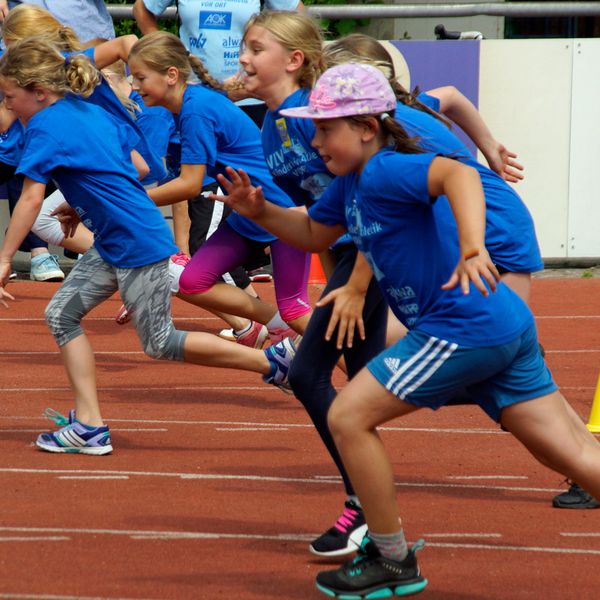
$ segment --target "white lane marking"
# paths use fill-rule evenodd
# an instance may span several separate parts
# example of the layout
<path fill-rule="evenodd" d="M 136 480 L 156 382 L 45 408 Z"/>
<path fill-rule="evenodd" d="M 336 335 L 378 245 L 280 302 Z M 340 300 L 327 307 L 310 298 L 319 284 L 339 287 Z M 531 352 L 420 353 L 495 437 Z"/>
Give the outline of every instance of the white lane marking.
<path fill-rule="evenodd" d="M 72 475 L 68 476 L 64 475 L 62 476 L 57 476 L 57 479 L 66 480 L 129 480 L 129 476 L 125 475 L 110 475 L 94 476 Z"/>
<path fill-rule="evenodd" d="M 468 544 L 437 542 L 431 542 L 426 545 L 430 547 L 445 548 L 470 549 L 500 551 L 533 552 L 563 554 L 581 554 L 600 555 L 600 549 L 588 549 L 566 548 L 531 546 L 522 546 L 475 544 Z"/>
<path fill-rule="evenodd" d="M 558 319 L 556 320 L 565 319 L 571 320 L 582 319 L 600 319 L 600 315 L 571 315 L 567 316 L 553 315 L 551 316 L 535 316 L 535 320 L 546 319 Z"/>
<path fill-rule="evenodd" d="M 130 599 L 118 597 L 101 597 L 73 596 L 38 594 L 26 594 L 4 593 L 0 593 L 0 599 L 17 600 L 144 600 L 142 599 L 136 599 L 130 598 Z"/>
<path fill-rule="evenodd" d="M 176 531 L 154 531 L 132 530 L 51 528 L 0 527 L 0 531 L 13 532 L 50 533 L 67 533 L 73 535 L 81 534 L 127 536 L 136 539 L 151 540 L 155 539 L 168 540 L 191 539 L 228 539 L 290 541 L 299 541 L 304 542 L 312 540 L 318 534 L 302 534 L 286 533 L 270 535 L 248 534 L 234 534 L 210 532 Z M 499 551 L 533 552 L 563 554 L 583 554 L 600 555 L 600 549 L 559 548 L 555 547 L 529 546 L 495 545 L 471 543 L 439 542 L 430 542 L 427 546 L 441 548 L 450 548 L 471 549 Z"/>
<path fill-rule="evenodd" d="M 435 538 L 501 538 L 503 534 L 497 533 L 425 533 L 421 536 L 426 539 Z"/>
<path fill-rule="evenodd" d="M 88 475 L 123 475 L 145 477 L 179 478 L 185 480 L 219 480 L 291 483 L 330 484 L 340 485 L 338 480 L 307 478 L 291 478 L 268 476 L 245 475 L 188 473 L 165 472 L 127 471 L 106 470 L 64 469 L 36 469 L 14 468 L 0 468 L 0 473 L 26 474 L 71 475 L 77 474 Z M 537 492 L 546 494 L 560 491 L 561 489 L 528 487 L 516 487 L 496 485 L 459 484 L 447 483 L 395 482 L 396 487 L 411 488 L 458 489 L 475 489 L 523 492 Z"/>
<path fill-rule="evenodd" d="M 509 480 L 517 479 L 522 480 L 528 479 L 528 476 L 512 475 L 475 475 L 471 476 L 447 476 L 447 479 L 458 480 L 492 480 L 496 479 Z"/>
<path fill-rule="evenodd" d="M 21 542 L 44 541 L 68 541 L 72 538 L 65 536 L 0 536 L 0 542 Z"/>
<path fill-rule="evenodd" d="M 177 391 L 209 391 L 220 390 L 239 391 L 248 390 L 252 391 L 256 390 L 267 391 L 280 391 L 274 386 L 264 384 L 255 386 L 245 385 L 232 386 L 234 385 L 194 386 L 176 386 L 162 387 L 158 386 L 148 387 L 143 386 L 135 387 L 131 386 L 117 387 L 97 387 L 98 391 L 106 392 L 113 391 L 121 392 L 125 391 L 138 392 Z M 0 391 L 5 392 L 19 393 L 44 392 L 53 393 L 51 392 L 71 391 L 71 387 L 58 387 L 20 388 L 0 388 Z"/>
<path fill-rule="evenodd" d="M 215 431 L 235 431 L 233 432 L 240 431 L 288 431 L 287 427 L 278 426 L 274 425 L 269 427 L 228 427 L 230 428 L 219 427 L 215 428 Z"/>
<path fill-rule="evenodd" d="M 215 421 L 142 419 L 121 419 L 105 418 L 111 428 L 113 423 L 131 423 L 150 424 L 183 425 L 217 426 L 232 427 L 256 427 L 260 428 L 283 427 L 292 429 L 296 428 L 309 429 L 313 429 L 314 425 L 310 423 L 277 423 L 255 422 Z M 475 428 L 471 429 L 451 428 L 402 427 L 381 427 L 377 429 L 385 431 L 414 432 L 479 434 L 511 435 L 497 428 Z M 0 416 L 0 420 L 26 420 L 47 419 L 43 416 L 37 417 L 17 416 Z M 276 389 L 272 385 L 272 389 Z"/>
<path fill-rule="evenodd" d="M 561 536 L 568 537 L 600 537 L 600 532 L 595 531 L 597 532 L 566 532 L 560 533 Z"/>
<path fill-rule="evenodd" d="M 170 431 L 166 428 L 117 428 L 111 427 L 111 432 L 167 432 Z M 21 428 L 16 429 L 0 429 L 1 433 L 40 433 L 40 428 L 33 429 Z"/>
<path fill-rule="evenodd" d="M 17 317 L 13 318 L 1 317 L 0 322 L 17 322 L 21 321 L 25 322 L 29 322 L 29 321 L 46 323 L 46 319 L 38 317 Z M 187 317 L 179 316 L 177 317 L 173 317 L 173 321 L 211 321 L 222 320 L 216 316 L 198 317 Z M 85 317 L 85 322 L 100 321 L 114 321 L 114 317 Z"/>

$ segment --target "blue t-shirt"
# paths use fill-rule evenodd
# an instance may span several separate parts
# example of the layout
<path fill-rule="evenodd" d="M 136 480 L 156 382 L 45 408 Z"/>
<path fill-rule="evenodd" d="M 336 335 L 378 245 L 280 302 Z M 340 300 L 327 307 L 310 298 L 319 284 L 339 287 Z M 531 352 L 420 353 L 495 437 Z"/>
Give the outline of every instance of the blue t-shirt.
<path fill-rule="evenodd" d="M 131 115 L 115 94 L 106 80 L 102 77 L 100 82 L 89 97 L 80 99 L 100 106 L 122 122 L 124 127 L 129 131 L 129 138 L 136 141 L 132 147 L 144 158 L 150 170 L 148 176 L 153 181 L 163 180 L 166 176 L 166 171 L 162 157 L 155 152 L 139 126 Z M 94 54 L 94 47 L 78 52 L 65 53 L 68 55 L 83 54 L 88 57 L 93 65 L 95 65 Z"/>
<path fill-rule="evenodd" d="M 446 291 L 440 288 L 449 278 L 458 262 L 459 250 L 455 236 L 446 234 L 449 229 L 437 227 L 438 216 L 433 207 L 436 199 L 428 195 L 428 171 L 435 154 L 402 154 L 384 149 L 371 158 L 360 175 L 354 174 L 336 178 L 322 197 L 308 212 L 312 219 L 323 224 L 345 226 L 359 249 L 367 259 L 391 309 L 405 326 L 465 346 L 480 347 L 504 344 L 515 338 L 533 324 L 533 318 L 525 303 L 504 284 L 499 284 L 496 292 L 485 297 L 471 284 L 471 294 L 464 295 L 459 287 Z"/>
<path fill-rule="evenodd" d="M 441 121 L 422 111 L 405 105 L 399 102 L 394 116 L 403 126 L 409 135 L 420 137 L 419 143 L 426 151 L 441 154 L 454 158 L 476 169 L 480 176 L 486 199 L 486 246 L 493 261 L 508 271 L 517 272 L 533 272 L 544 268 L 532 218 L 524 203 L 515 191 L 498 175 L 476 160 L 462 141 Z M 439 108 L 439 101 L 425 94 L 419 94 L 418 99 L 432 108 Z M 444 211 L 450 222 L 454 222 L 449 204 L 445 201 L 437 203 L 436 209 Z"/>
<path fill-rule="evenodd" d="M 18 119 L 5 131 L 0 133 L 0 161 L 11 166 L 17 166 L 20 160 L 23 151 L 24 133 L 24 127 Z"/>
<path fill-rule="evenodd" d="M 310 206 L 318 200 L 335 177 L 328 170 L 320 155 L 311 145 L 315 132 L 313 120 L 284 117 L 279 112 L 284 109 L 307 106 L 311 90 L 306 88 L 302 88 L 290 94 L 274 112 L 270 110 L 266 113 L 261 133 L 264 156 L 274 180 L 290 197 L 298 205 Z M 347 233 L 337 240 L 333 246 L 351 243 L 351 238 Z"/>
<path fill-rule="evenodd" d="M 275 111 L 267 110 L 261 132 L 262 143 L 265 159 L 275 182 L 285 191 L 298 206 L 310 206 L 319 198 L 334 178 L 325 165 L 318 152 L 310 145 L 315 133 L 313 120 L 284 117 L 280 114 L 280 110 L 304 106 L 308 105 L 308 100 L 311 90 L 304 88 L 296 91 L 286 98 Z"/>
<path fill-rule="evenodd" d="M 274 182 L 266 166 L 260 139 L 260 131 L 250 118 L 224 95 L 202 85 L 188 85 L 184 93 L 181 111 L 176 117 L 176 123 L 181 137 L 181 164 L 193 164 L 206 165 L 207 174 L 214 178 L 219 173 L 223 173 L 226 166 L 246 171 L 253 185 L 262 187 L 265 197 L 272 202 L 283 207 L 294 206 L 293 202 Z M 271 242 L 276 238 L 248 219 L 233 211 L 226 221 L 239 233 L 248 238 L 262 242 Z"/>
<path fill-rule="evenodd" d="M 177 251 L 171 232 L 163 216 L 136 178 L 137 173 L 130 160 L 127 134 L 121 123 L 101 108 L 81 101 L 69 95 L 37 113 L 29 120 L 25 135 L 24 151 L 17 172 L 37 182 L 46 183 L 51 179 L 55 181 L 73 209 L 80 215 L 81 220 L 94 234 L 94 246 L 107 263 L 119 268 L 134 268 L 155 263 L 168 257 Z"/>
<path fill-rule="evenodd" d="M 143 0 L 146 7 L 150 12 L 157 16 L 163 13 L 167 7 L 177 4 L 180 25 L 179 36 L 186 48 L 203 61 L 212 76 L 219 80 L 223 80 L 239 72 L 239 53 L 245 26 L 249 19 L 261 10 L 261 0 L 221 0 L 217 2 L 213 0 Z M 295 10 L 299 0 L 265 0 L 265 8 L 276 10 Z"/>
<path fill-rule="evenodd" d="M 146 106 L 141 96 L 137 92 L 132 91 L 129 96 L 139 107 L 141 111 L 137 113 L 136 122 L 138 126 L 145 138 L 151 146 L 154 154 L 164 160 L 167 154 L 168 147 L 170 140 L 175 134 L 175 124 L 172 113 L 167 109 L 161 106 Z M 155 173 L 150 172 L 142 181 L 143 186 L 162 180 L 157 179 Z"/>

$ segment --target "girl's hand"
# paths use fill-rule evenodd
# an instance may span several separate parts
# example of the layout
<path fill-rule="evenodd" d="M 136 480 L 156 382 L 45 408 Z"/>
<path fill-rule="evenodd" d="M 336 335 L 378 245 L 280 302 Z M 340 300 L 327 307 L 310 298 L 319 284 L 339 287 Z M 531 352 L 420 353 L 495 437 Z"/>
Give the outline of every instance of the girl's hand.
<path fill-rule="evenodd" d="M 4 306 L 5 308 L 9 308 L 9 306 L 5 299 L 15 300 L 15 298 L 4 289 L 8 283 L 12 268 L 11 263 L 9 262 L 0 262 L 0 305 Z"/>
<path fill-rule="evenodd" d="M 226 171 L 229 179 L 221 174 L 216 175 L 221 189 L 226 193 L 226 197 L 214 194 L 208 194 L 209 199 L 222 201 L 229 206 L 239 214 L 252 219 L 258 218 L 264 210 L 266 201 L 262 192 L 262 188 L 253 186 L 247 173 L 241 169 L 235 170 L 230 167 L 226 167 Z"/>
<path fill-rule="evenodd" d="M 496 284 L 500 279 L 500 274 L 489 256 L 487 249 L 478 250 L 476 254 L 470 253 L 462 257 L 450 278 L 442 287 L 443 291 L 455 288 L 459 283 L 464 295 L 468 295 L 471 281 L 475 286 L 484 296 L 488 296 L 489 292 L 484 283 L 483 280 L 487 282 L 493 293 L 496 289 Z"/>
<path fill-rule="evenodd" d="M 523 165 L 514 160 L 517 156 L 516 153 L 511 152 L 503 144 L 497 143 L 494 148 L 485 153 L 485 157 L 491 169 L 507 182 L 516 183 L 524 178 L 523 171 Z"/>
<path fill-rule="evenodd" d="M 61 228 L 66 238 L 73 237 L 80 222 L 80 218 L 76 211 L 66 202 L 63 202 L 52 211 L 51 216 L 56 216 L 61 225 Z"/>
<path fill-rule="evenodd" d="M 365 340 L 365 331 L 363 317 L 362 317 L 365 300 L 365 294 L 353 286 L 347 284 L 330 292 L 316 303 L 316 307 L 322 307 L 332 302 L 334 303 L 329 323 L 325 335 L 327 342 L 331 339 L 337 325 L 338 329 L 336 347 L 341 350 L 344 345 L 344 337 L 346 340 L 346 347 L 352 348 L 355 332 L 357 328 L 360 339 Z"/>

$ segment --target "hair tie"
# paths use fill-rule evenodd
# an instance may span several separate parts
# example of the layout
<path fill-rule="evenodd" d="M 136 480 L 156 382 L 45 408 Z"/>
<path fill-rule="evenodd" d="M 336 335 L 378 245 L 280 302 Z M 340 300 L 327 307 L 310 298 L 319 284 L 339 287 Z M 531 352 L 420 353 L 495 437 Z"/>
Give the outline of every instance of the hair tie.
<path fill-rule="evenodd" d="M 380 119 L 382 122 L 387 118 L 391 118 L 389 114 L 386 112 L 385 112 L 380 115 Z"/>
<path fill-rule="evenodd" d="M 69 66 L 71 62 L 71 55 L 66 55 L 65 58 L 65 66 Z"/>

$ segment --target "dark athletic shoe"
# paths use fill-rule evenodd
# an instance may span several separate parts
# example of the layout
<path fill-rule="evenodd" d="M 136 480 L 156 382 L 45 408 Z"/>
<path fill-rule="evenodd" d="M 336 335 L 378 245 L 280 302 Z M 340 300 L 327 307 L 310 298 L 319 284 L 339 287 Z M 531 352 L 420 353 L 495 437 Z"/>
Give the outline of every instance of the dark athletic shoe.
<path fill-rule="evenodd" d="M 592 496 L 582 488 L 576 482 L 567 481 L 570 485 L 569 490 L 554 497 L 552 503 L 555 508 L 575 509 L 591 509 L 600 507 L 600 503 Z"/>
<path fill-rule="evenodd" d="M 317 588 L 330 597 L 334 598 L 358 600 L 366 600 L 410 595 L 421 591 L 427 586 L 427 580 L 421 576 L 417 563 L 416 552 L 424 546 L 424 540 L 419 540 L 413 545 L 405 559 L 399 562 L 383 557 L 374 543 L 366 534 L 356 557 L 337 570 L 320 572 L 317 576 L 316 581 Z"/>
<path fill-rule="evenodd" d="M 345 502 L 345 509 L 333 526 L 311 543 L 309 547 L 310 552 L 319 556 L 330 557 L 343 556 L 357 551 L 367 530 L 364 514 L 361 508 L 350 500 Z"/>

